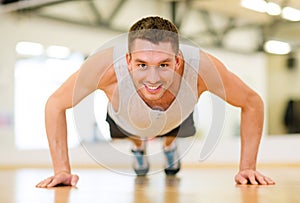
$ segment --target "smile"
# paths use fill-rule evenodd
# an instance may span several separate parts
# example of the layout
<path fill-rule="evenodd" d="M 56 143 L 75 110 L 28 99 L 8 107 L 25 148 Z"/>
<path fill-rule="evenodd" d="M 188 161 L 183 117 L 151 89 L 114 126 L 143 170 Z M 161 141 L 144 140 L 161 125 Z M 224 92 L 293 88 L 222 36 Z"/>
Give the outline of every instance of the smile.
<path fill-rule="evenodd" d="M 152 86 L 144 85 L 147 91 L 151 93 L 155 93 L 159 91 L 161 89 L 161 85 L 157 86 Z"/>

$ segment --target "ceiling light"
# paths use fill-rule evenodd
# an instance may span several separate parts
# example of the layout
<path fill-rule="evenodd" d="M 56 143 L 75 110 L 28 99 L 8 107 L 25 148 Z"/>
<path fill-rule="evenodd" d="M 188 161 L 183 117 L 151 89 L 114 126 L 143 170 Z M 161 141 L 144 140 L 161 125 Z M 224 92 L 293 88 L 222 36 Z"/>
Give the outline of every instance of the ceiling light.
<path fill-rule="evenodd" d="M 282 13 L 282 17 L 285 19 L 292 21 L 300 21 L 300 10 L 290 7 L 285 7 L 284 9 L 283 7 Z"/>
<path fill-rule="evenodd" d="M 280 15 L 281 11 L 281 7 L 277 4 L 272 2 L 268 2 L 266 8 L 266 12 L 270 15 Z"/>
<path fill-rule="evenodd" d="M 70 54 L 70 49 L 66 47 L 62 46 L 53 45 L 48 47 L 46 52 L 49 57 L 63 59 L 63 58 L 67 58 Z"/>
<path fill-rule="evenodd" d="M 16 51 L 19 55 L 32 56 L 38 56 L 43 54 L 44 53 L 44 49 L 43 45 L 39 44 L 40 43 L 28 42 L 18 42 L 16 46 Z"/>
<path fill-rule="evenodd" d="M 266 12 L 267 10 L 267 3 L 263 0 L 242 0 L 241 2 L 241 6 L 243 6 L 245 8 L 253 10 L 259 12 Z"/>
<path fill-rule="evenodd" d="M 282 55 L 287 54 L 290 52 L 291 52 L 291 45 L 290 47 L 289 43 L 284 42 L 275 40 L 271 40 L 267 41 L 264 45 L 264 47 L 265 51 L 269 53 Z"/>

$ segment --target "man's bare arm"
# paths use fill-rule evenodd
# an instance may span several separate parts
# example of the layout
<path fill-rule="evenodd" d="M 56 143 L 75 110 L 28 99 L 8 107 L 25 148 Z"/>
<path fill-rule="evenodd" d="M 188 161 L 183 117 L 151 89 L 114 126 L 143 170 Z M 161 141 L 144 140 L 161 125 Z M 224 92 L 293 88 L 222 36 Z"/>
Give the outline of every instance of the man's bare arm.
<path fill-rule="evenodd" d="M 200 78 L 199 76 L 200 83 L 205 84 L 208 91 L 212 92 L 232 105 L 241 108 L 241 148 L 240 171 L 236 177 L 236 183 L 243 184 L 250 182 L 252 184 L 273 184 L 274 182 L 269 178 L 264 176 L 256 171 L 256 165 L 257 155 L 262 134 L 264 115 L 264 107 L 263 102 L 260 96 L 243 82 L 243 81 L 227 69 L 221 61 L 209 54 L 201 51 L 201 60 L 199 70 Z"/>
<path fill-rule="evenodd" d="M 105 77 L 108 69 L 110 68 L 112 59 L 112 50 L 105 52 L 96 54 L 88 59 L 81 67 L 80 70 L 71 75 L 49 98 L 46 105 L 45 112 L 46 131 L 53 165 L 54 175 L 40 182 L 36 187 L 52 187 L 60 184 L 67 185 L 76 185 L 78 179 L 78 175 L 72 175 L 68 154 L 67 131 L 66 116 L 65 114 L 67 109 L 73 107 L 77 104 L 84 98 L 94 91 L 100 86 L 105 86 L 109 81 L 105 78 L 113 78 L 111 77 Z"/>

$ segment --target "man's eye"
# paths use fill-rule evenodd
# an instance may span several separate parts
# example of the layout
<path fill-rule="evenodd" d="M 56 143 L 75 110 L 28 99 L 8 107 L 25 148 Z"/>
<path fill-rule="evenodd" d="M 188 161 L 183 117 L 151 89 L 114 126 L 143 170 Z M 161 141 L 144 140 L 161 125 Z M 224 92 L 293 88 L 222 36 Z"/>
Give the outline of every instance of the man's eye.
<path fill-rule="evenodd" d="M 146 64 L 139 64 L 138 67 L 142 69 L 143 69 L 147 68 Z"/>
<path fill-rule="evenodd" d="M 169 66 L 166 64 L 160 64 L 160 68 L 165 68 Z"/>

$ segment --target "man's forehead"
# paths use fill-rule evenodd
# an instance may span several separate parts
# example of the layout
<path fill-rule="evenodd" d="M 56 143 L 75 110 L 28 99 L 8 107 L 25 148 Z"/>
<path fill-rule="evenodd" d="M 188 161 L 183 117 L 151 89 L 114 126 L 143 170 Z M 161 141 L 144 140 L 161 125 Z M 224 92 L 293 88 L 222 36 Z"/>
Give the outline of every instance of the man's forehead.
<path fill-rule="evenodd" d="M 158 44 L 150 42 L 151 41 L 140 39 L 135 39 L 133 43 L 132 50 L 133 54 L 135 51 L 136 53 L 143 52 L 158 52 L 168 54 L 174 54 L 174 49 L 173 51 L 171 42 L 159 42 Z"/>

